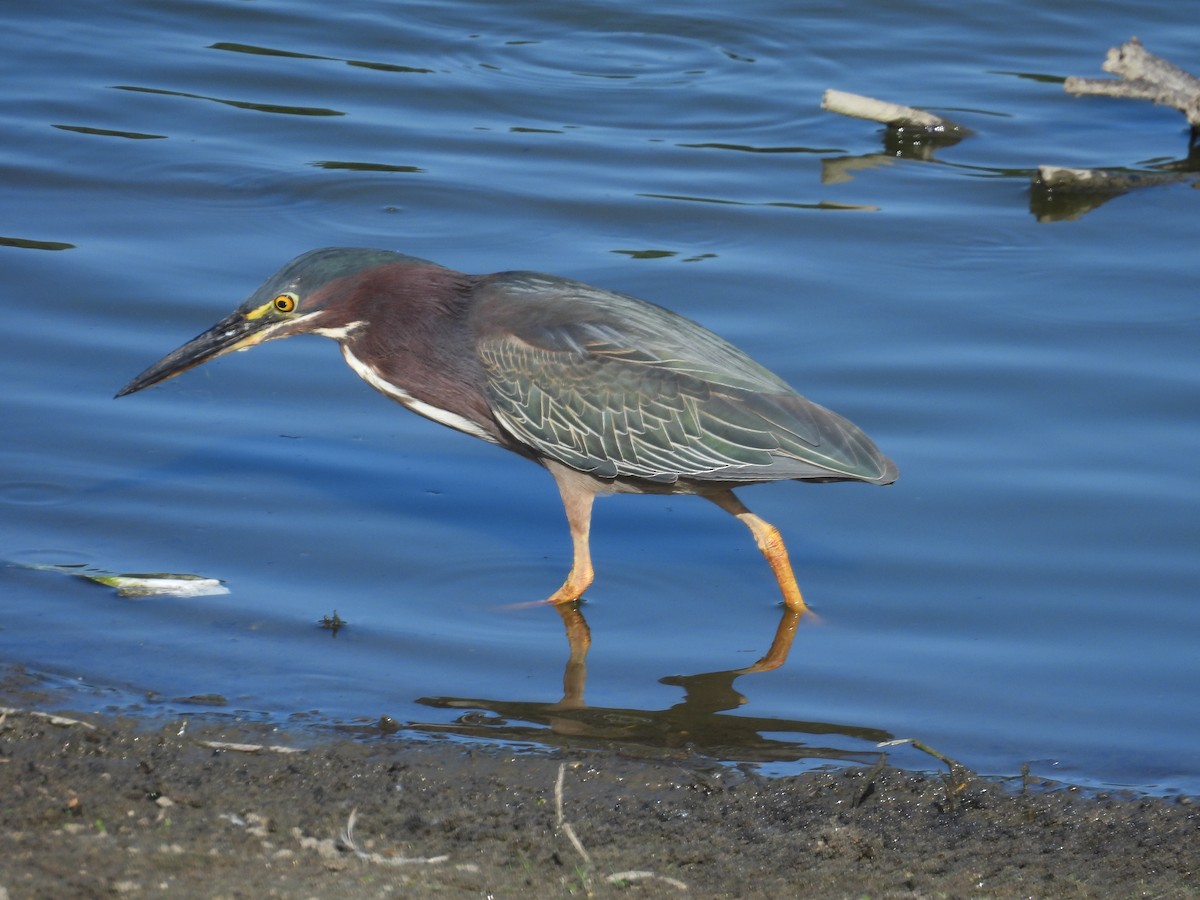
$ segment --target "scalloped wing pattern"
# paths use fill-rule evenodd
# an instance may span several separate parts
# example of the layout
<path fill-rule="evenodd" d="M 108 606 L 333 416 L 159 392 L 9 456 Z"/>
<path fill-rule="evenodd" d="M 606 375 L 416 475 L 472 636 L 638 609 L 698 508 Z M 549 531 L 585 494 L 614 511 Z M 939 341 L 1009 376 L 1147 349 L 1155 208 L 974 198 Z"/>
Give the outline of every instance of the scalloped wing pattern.
<path fill-rule="evenodd" d="M 486 279 L 478 288 L 474 327 L 477 351 L 488 377 L 487 390 L 494 415 L 507 431 L 540 454 L 601 478 L 632 477 L 665 484 L 685 479 L 719 482 L 747 482 L 791 479 L 887 481 L 894 477 L 894 467 L 854 424 L 807 400 L 736 348 L 690 320 L 643 301 L 550 276 L 506 273 Z"/>

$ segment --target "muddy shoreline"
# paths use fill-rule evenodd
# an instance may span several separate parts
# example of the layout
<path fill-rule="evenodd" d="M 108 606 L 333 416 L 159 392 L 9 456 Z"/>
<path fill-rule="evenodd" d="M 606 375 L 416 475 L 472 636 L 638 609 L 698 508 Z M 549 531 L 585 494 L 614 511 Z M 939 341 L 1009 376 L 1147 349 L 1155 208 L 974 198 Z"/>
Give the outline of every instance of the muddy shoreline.
<path fill-rule="evenodd" d="M 684 752 L 666 758 L 640 759 L 620 747 L 529 752 L 457 742 L 382 736 L 367 740 L 255 725 L 173 720 L 154 724 L 118 715 L 47 713 L 19 707 L 20 691 L 0 696 L 8 711 L 0 715 L 0 898 L 173 895 L 186 897 L 609 896 L 783 897 L 1200 897 L 1200 814 L 1192 800 L 1094 794 L 1041 781 L 1000 783 L 957 770 L 925 775 L 883 767 L 858 767 L 772 779 Z"/>

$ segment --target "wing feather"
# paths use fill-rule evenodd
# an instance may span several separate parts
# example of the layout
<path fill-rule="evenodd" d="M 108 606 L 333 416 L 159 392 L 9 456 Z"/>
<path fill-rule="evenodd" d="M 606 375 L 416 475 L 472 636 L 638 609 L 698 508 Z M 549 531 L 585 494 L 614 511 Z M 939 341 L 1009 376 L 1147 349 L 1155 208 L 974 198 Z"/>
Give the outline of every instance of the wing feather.
<path fill-rule="evenodd" d="M 566 280 L 527 273 L 505 273 L 480 280 L 471 318 L 478 355 L 486 375 L 489 402 L 498 423 L 516 439 L 541 455 L 601 478 L 635 478 L 668 484 L 683 479 L 720 482 L 746 482 L 782 479 L 852 479 L 883 482 L 894 480 L 896 468 L 854 424 L 807 400 L 740 351 L 697 324 L 652 304 Z"/>

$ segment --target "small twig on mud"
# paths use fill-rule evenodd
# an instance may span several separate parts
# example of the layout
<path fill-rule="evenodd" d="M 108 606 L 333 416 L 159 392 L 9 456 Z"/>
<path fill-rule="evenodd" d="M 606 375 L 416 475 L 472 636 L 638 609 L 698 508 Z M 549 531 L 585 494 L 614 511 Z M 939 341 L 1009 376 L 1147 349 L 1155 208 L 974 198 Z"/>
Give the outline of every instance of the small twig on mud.
<path fill-rule="evenodd" d="M 862 786 L 855 793 L 851 800 L 851 807 L 856 808 L 861 805 L 870 794 L 874 787 L 874 780 L 886 766 L 887 760 L 887 753 L 881 753 L 879 759 L 875 764 L 864 776 Z"/>
<path fill-rule="evenodd" d="M 564 833 L 589 869 L 594 866 L 590 856 L 577 836 L 571 824 L 565 820 L 563 806 L 563 787 L 565 771 L 565 763 L 560 763 L 555 788 L 556 827 Z"/>
<path fill-rule="evenodd" d="M 217 750 L 253 753 L 264 751 L 286 754 L 303 753 L 304 749 L 279 745 L 267 745 L 207 740 L 197 742 L 202 746 Z"/>
<path fill-rule="evenodd" d="M 361 853 L 354 840 L 353 833 L 357 817 L 357 809 L 355 806 L 349 815 L 346 826 L 339 836 L 343 845 L 357 855 Z"/>
<path fill-rule="evenodd" d="M 593 867 L 592 859 L 579 839 L 570 823 L 566 821 L 564 813 L 564 780 L 566 764 L 560 763 L 554 791 L 556 822 L 556 827 L 567 836 L 572 845 L 584 861 L 585 869 L 580 875 L 584 888 L 588 889 L 591 879 L 590 871 Z M 604 881 L 610 884 L 630 883 L 649 879 L 661 881 L 681 891 L 688 891 L 687 884 L 677 879 L 644 870 L 628 870 L 605 876 Z"/>
<path fill-rule="evenodd" d="M 66 727 L 71 726 L 81 726 L 91 730 L 96 730 L 95 726 L 87 722 L 44 712 L 7 707 L 0 707 L 0 712 L 5 718 L 10 714 L 22 714 L 42 718 L 46 720 L 53 725 Z"/>
<path fill-rule="evenodd" d="M 632 870 L 612 874 L 606 877 L 605 881 L 612 884 L 631 883 L 642 880 L 652 879 L 661 881 L 682 891 L 689 890 L 687 884 L 679 880 L 648 871 L 638 870 Z"/>
<path fill-rule="evenodd" d="M 950 771 L 942 777 L 947 793 L 947 802 L 952 809 L 957 802 L 956 795 L 963 790 L 972 779 L 976 777 L 973 771 L 956 760 L 934 749 L 918 739 L 904 738 L 881 742 L 876 746 L 885 747 L 909 744 L 915 748 L 930 755 L 946 764 Z"/>
<path fill-rule="evenodd" d="M 354 838 L 354 832 L 357 816 L 357 807 L 351 811 L 345 828 L 339 836 L 342 845 L 356 855 L 359 859 L 376 864 L 391 866 L 397 866 L 413 864 L 437 864 L 449 860 L 449 855 L 443 855 L 432 857 L 414 857 L 386 856 L 379 853 L 369 852 L 359 848 Z"/>
<path fill-rule="evenodd" d="M 928 754 L 948 765 L 953 770 L 961 770 L 969 772 L 968 768 L 952 758 L 934 749 L 918 739 L 910 738 L 901 738 L 881 742 L 876 745 L 880 748 L 908 744 L 919 750 Z"/>

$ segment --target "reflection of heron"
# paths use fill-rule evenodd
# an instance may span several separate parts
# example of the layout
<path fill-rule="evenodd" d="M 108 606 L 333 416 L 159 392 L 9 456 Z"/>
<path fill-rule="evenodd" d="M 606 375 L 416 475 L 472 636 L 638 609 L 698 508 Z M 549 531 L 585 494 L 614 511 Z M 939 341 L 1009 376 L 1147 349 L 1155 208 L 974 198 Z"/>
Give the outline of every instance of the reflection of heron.
<path fill-rule="evenodd" d="M 118 396 L 141 390 L 225 353 L 296 334 L 320 334 L 337 340 L 349 365 L 374 388 L 422 415 L 525 456 L 549 469 L 560 490 L 574 545 L 573 568 L 550 601 L 563 604 L 577 600 L 593 581 L 588 535 L 595 495 L 615 492 L 696 494 L 709 500 L 747 525 L 775 574 L 786 604 L 796 611 L 806 609 L 778 530 L 748 510 L 732 492 L 735 487 L 779 480 L 893 482 L 898 468 L 850 421 L 805 399 L 778 377 L 702 326 L 653 304 L 555 276 L 519 271 L 472 277 L 420 259 L 382 250 L 334 248 L 309 252 L 288 263 L 229 316 L 150 367 L 121 390 Z"/>
<path fill-rule="evenodd" d="M 564 708 L 583 707 L 586 678 L 586 657 L 591 644 L 590 629 L 577 603 L 561 604 L 556 607 L 563 619 L 570 652 L 564 675 L 564 695 L 559 705 Z M 714 674 L 721 675 L 730 674 L 730 682 L 739 675 L 768 671 L 778 668 L 786 662 L 803 612 L 785 607 L 769 650 L 760 660 L 748 667 Z M 669 679 L 663 679 L 663 683 L 677 683 Z M 721 709 L 734 707 L 717 707 Z"/>
<path fill-rule="evenodd" d="M 569 646 L 562 699 L 552 703 L 465 698 L 423 698 L 417 701 L 436 708 L 469 710 L 453 725 L 409 726 L 421 730 L 458 733 L 493 739 L 530 740 L 545 744 L 585 741 L 613 742 L 663 749 L 690 747 L 713 757 L 751 761 L 786 761 L 807 758 L 872 761 L 879 756 L 873 745 L 893 736 L 884 730 L 857 726 L 726 714 L 746 704 L 746 698 L 732 686 L 739 676 L 776 669 L 786 660 L 802 614 L 785 608 L 767 655 L 749 667 L 701 674 L 661 678 L 661 683 L 684 688 L 684 700 L 664 710 L 588 707 L 585 702 L 586 658 L 591 642 L 590 629 L 576 603 L 559 605 Z M 861 750 L 805 744 L 802 737 L 832 734 L 871 744 Z M 779 740 L 779 734 L 794 736 L 796 740 Z"/>

